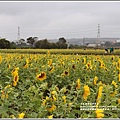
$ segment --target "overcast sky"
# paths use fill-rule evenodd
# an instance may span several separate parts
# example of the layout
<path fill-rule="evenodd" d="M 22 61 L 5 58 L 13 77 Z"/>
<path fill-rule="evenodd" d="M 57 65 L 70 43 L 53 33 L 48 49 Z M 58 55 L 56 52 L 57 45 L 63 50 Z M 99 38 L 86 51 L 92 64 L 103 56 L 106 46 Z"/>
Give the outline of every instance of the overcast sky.
<path fill-rule="evenodd" d="M 43 38 L 52 39 L 58 39 L 61 37 L 63 37 L 67 39 L 70 38 L 97 37 L 98 29 L 98 24 L 100 24 L 100 37 L 120 37 L 120 2 L 109 2 L 111 1 L 105 2 L 72 2 L 68 1 L 66 2 L 60 1 L 62 2 L 55 2 L 48 1 L 44 2 L 0 2 L 0 36 L 1 38 L 5 38 L 11 41 L 19 39 L 18 38 L 18 27 L 20 27 L 20 38 L 22 38 L 26 40 L 28 37 L 37 37 L 40 39 L 45 39 Z"/>

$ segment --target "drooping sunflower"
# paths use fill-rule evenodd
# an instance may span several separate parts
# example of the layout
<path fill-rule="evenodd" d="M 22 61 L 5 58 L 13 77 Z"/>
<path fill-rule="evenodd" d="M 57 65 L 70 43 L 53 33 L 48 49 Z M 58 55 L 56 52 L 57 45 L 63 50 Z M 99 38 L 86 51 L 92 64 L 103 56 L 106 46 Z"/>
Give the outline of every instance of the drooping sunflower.
<path fill-rule="evenodd" d="M 87 84 L 86 86 L 85 84 L 84 88 L 84 92 L 83 96 L 84 100 L 87 100 L 87 98 L 90 94 L 90 89 Z"/>
<path fill-rule="evenodd" d="M 46 78 L 46 73 L 44 72 L 42 72 L 36 76 L 37 79 L 41 81 L 45 80 Z"/>
<path fill-rule="evenodd" d="M 98 79 L 98 77 L 96 75 L 94 78 L 93 84 L 96 85 L 96 83 Z"/>
<path fill-rule="evenodd" d="M 96 98 L 96 100 L 98 104 L 101 102 L 102 93 L 103 87 L 104 86 L 100 86 L 98 90 L 97 100 Z"/>
<path fill-rule="evenodd" d="M 16 86 L 19 79 L 19 76 L 17 75 L 15 75 L 13 79 L 13 86 Z"/>
<path fill-rule="evenodd" d="M 2 56 L 0 56 L 0 63 L 2 63 Z"/>
<path fill-rule="evenodd" d="M 14 76 L 18 75 L 18 73 L 19 67 L 17 67 L 13 69 L 12 72 L 12 76 Z"/>
<path fill-rule="evenodd" d="M 19 76 L 17 75 L 15 76 L 14 76 L 13 80 L 14 82 L 18 82 L 19 78 Z"/>
<path fill-rule="evenodd" d="M 79 79 L 75 82 L 77 83 L 76 88 L 76 90 L 80 88 L 80 79 Z"/>

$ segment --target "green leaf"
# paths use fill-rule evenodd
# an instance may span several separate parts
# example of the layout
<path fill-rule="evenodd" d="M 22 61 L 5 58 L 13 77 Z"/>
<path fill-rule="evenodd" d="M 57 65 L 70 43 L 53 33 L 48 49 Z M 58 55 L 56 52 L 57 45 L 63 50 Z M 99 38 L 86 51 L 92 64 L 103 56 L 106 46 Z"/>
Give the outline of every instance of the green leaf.
<path fill-rule="evenodd" d="M 0 115 L 2 113 L 6 113 L 8 110 L 8 105 L 6 104 L 2 104 L 4 105 L 0 107 Z"/>

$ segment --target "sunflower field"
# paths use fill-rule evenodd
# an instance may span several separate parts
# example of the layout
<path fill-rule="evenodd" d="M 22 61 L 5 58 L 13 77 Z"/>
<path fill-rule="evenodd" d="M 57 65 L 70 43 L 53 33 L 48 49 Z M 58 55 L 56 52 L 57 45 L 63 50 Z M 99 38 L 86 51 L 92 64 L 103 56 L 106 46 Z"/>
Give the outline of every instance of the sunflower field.
<path fill-rule="evenodd" d="M 45 54 L 32 54 L 10 53 L 0 53 L 0 118 L 119 118 L 120 116 L 120 56 L 114 55 L 73 55 L 51 54 L 49 51 Z"/>

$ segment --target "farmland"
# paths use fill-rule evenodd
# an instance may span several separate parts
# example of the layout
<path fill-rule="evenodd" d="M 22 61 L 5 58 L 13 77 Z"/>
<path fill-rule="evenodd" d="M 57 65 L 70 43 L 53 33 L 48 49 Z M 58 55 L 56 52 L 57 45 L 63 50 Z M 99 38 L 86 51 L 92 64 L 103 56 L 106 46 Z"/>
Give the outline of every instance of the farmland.
<path fill-rule="evenodd" d="M 46 54 L 48 50 L 51 54 L 73 54 L 71 55 L 75 54 L 79 54 L 92 55 L 92 54 L 95 55 L 109 55 L 113 54 L 116 55 L 120 55 L 120 50 L 119 49 L 115 49 L 114 52 L 115 53 L 108 53 L 106 54 L 104 49 L 100 49 L 96 48 L 95 49 L 91 48 L 87 48 L 83 49 L 0 49 L 0 52 L 3 53 L 17 53 L 32 54 Z"/>
<path fill-rule="evenodd" d="M 0 49 L 0 90 L 1 88 L 0 97 L 1 95 L 0 104 L 0 118 L 119 118 L 120 116 L 120 57 L 118 56 L 119 50 L 115 50 L 113 54 L 104 55 L 104 50 L 67 50 L 50 50 L 28 49 L 24 50 L 24 49 L 19 50 L 15 49 L 8 50 L 4 49 Z M 89 55 L 85 55 L 85 53 L 89 52 Z M 92 52 L 98 54 L 91 54 Z M 97 53 L 103 54 L 101 55 Z M 40 53 L 42 54 L 35 54 Z"/>

